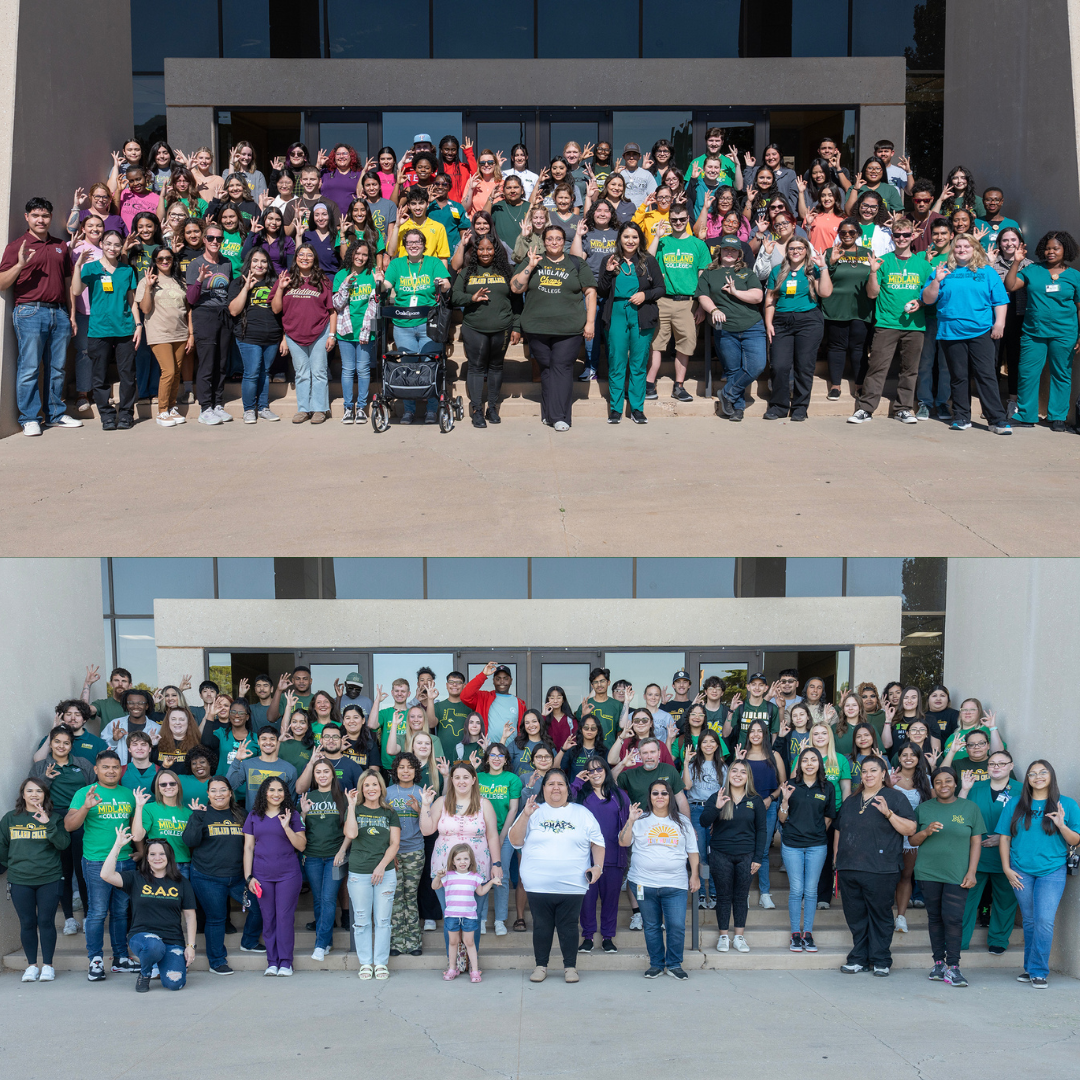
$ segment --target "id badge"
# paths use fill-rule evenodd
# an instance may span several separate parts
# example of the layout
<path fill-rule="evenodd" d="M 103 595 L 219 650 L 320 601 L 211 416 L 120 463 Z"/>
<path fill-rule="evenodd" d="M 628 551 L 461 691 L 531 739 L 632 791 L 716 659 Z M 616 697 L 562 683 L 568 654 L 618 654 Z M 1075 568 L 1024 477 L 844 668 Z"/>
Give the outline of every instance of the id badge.
<path fill-rule="evenodd" d="M 786 280 L 785 287 L 785 295 L 788 297 L 796 297 L 798 284 L 796 277 L 792 276 Z"/>
<path fill-rule="evenodd" d="M 113 286 L 113 282 L 111 276 L 103 276 L 101 279 L 101 287 L 103 292 L 107 293 L 111 293 L 114 291 Z"/>
<path fill-rule="evenodd" d="M 644 900 L 644 887 L 639 884 L 636 887 L 636 893 L 638 901 L 640 902 Z"/>
<path fill-rule="evenodd" d="M 1060 290 L 1060 284 L 1056 283 L 1048 284 L 1045 289 L 1046 293 L 1058 293 Z"/>
<path fill-rule="evenodd" d="M 410 296 L 409 307 L 414 308 L 418 307 L 418 299 L 416 295 Z"/>

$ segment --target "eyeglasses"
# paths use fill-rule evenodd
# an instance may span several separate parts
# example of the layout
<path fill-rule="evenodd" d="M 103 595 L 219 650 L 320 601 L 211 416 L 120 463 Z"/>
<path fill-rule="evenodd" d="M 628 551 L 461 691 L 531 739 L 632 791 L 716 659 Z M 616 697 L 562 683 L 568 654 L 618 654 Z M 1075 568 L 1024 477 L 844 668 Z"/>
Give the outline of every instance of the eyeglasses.
<path fill-rule="evenodd" d="M 505 758 L 506 755 L 499 751 L 491 751 L 488 755 L 489 759 L 498 758 Z"/>

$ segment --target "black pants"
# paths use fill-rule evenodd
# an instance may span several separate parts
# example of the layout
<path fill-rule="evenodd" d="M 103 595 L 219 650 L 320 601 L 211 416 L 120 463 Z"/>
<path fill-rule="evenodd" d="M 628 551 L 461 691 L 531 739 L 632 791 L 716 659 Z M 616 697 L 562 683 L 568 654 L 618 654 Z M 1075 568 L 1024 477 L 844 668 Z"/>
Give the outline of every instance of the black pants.
<path fill-rule="evenodd" d="M 836 830 L 834 825 L 830 824 L 827 829 L 826 838 L 826 857 L 818 880 L 817 899 L 819 903 L 831 903 L 834 895 L 834 862 L 833 855 L 834 839 Z"/>
<path fill-rule="evenodd" d="M 438 839 L 437 832 L 425 837 L 425 859 L 418 889 L 417 901 L 420 920 L 439 920 L 443 918 L 442 909 L 437 895 L 432 888 L 431 859 L 434 847 Z"/>
<path fill-rule="evenodd" d="M 948 966 L 957 966 L 960 959 L 964 916 L 968 890 L 958 885 L 922 880 L 920 882 L 926 908 L 934 962 L 944 961 Z"/>
<path fill-rule="evenodd" d="M 484 381 L 487 377 L 487 401 L 490 406 L 498 406 L 503 374 L 503 364 L 511 333 L 510 328 L 494 333 L 484 333 L 462 323 L 461 336 L 468 365 L 466 381 L 470 403 L 477 408 L 482 408 L 484 399 Z"/>
<path fill-rule="evenodd" d="M 717 901 L 716 913 L 718 926 L 721 933 L 727 933 L 733 911 L 735 927 L 745 927 L 748 913 L 748 898 L 751 879 L 751 864 L 755 859 L 754 854 L 729 855 L 721 851 L 711 850 L 709 857 L 711 876 L 715 885 Z"/>
<path fill-rule="evenodd" d="M 994 425 L 1005 423 L 1005 413 L 1000 400 L 996 363 L 996 343 L 988 332 L 973 339 L 939 341 L 943 347 L 951 376 L 952 408 L 954 420 L 971 421 L 971 402 L 970 383 L 974 383 L 982 406 L 982 410 L 989 424 Z"/>
<path fill-rule="evenodd" d="M 530 354 L 540 367 L 541 381 L 541 418 L 552 425 L 560 421 L 570 425 L 572 421 L 571 413 L 573 394 L 573 375 L 574 365 L 583 341 L 582 335 L 559 336 L 542 334 L 529 334 Z"/>
<path fill-rule="evenodd" d="M 10 884 L 10 894 L 20 921 L 20 939 L 28 965 L 36 965 L 39 937 L 43 964 L 52 965 L 57 938 L 55 919 L 63 884 L 62 879 L 39 886 Z"/>
<path fill-rule="evenodd" d="M 129 336 L 120 337 L 88 338 L 87 350 L 92 362 L 92 396 L 102 421 L 115 422 L 117 415 L 132 419 L 136 397 L 135 344 Z M 115 360 L 119 381 L 119 396 L 118 409 L 110 404 L 111 384 L 109 377 L 109 364 Z"/>
<path fill-rule="evenodd" d="M 202 410 L 213 408 L 224 404 L 224 389 L 230 361 L 233 337 L 231 321 L 225 309 L 209 309 L 196 307 L 192 311 L 192 320 L 197 358 L 194 388 L 197 400 Z"/>
<path fill-rule="evenodd" d="M 547 967 L 554 935 L 557 930 L 565 968 L 575 968 L 578 942 L 578 922 L 584 894 L 560 894 L 527 892 L 527 896 L 533 919 L 533 943 L 536 966 Z"/>
<path fill-rule="evenodd" d="M 852 378 L 856 385 L 862 385 L 868 365 L 868 355 L 866 344 L 869 324 L 856 319 L 848 321 L 825 320 L 825 328 L 827 336 L 827 354 L 830 385 L 839 385 L 842 380 L 846 361 L 850 361 Z"/>
<path fill-rule="evenodd" d="M 894 894 L 901 872 L 875 873 L 862 871 L 840 870 L 838 875 L 845 917 L 853 939 L 853 944 L 846 961 L 867 966 L 892 967 L 891 944 L 894 927 L 892 910 Z"/>
<path fill-rule="evenodd" d="M 62 890 L 60 901 L 66 919 L 73 918 L 73 882 L 77 880 L 84 913 L 84 918 L 88 905 L 88 892 L 82 869 L 83 828 L 80 828 L 70 834 L 70 846 L 60 852 L 63 875 Z"/>
<path fill-rule="evenodd" d="M 1004 360 L 1006 369 L 1008 393 L 1010 397 L 1016 397 L 1018 390 L 1018 376 L 1023 318 L 1016 315 L 1013 304 L 1007 310 L 1003 337 L 996 343 L 998 368 Z"/>
<path fill-rule="evenodd" d="M 770 354 L 772 372 L 770 408 L 785 413 L 790 409 L 805 414 L 810 398 L 818 351 L 824 331 L 824 319 L 819 309 L 807 312 L 790 312 L 776 313 L 773 320 L 774 334 Z M 788 389 L 794 370 L 794 394 Z"/>

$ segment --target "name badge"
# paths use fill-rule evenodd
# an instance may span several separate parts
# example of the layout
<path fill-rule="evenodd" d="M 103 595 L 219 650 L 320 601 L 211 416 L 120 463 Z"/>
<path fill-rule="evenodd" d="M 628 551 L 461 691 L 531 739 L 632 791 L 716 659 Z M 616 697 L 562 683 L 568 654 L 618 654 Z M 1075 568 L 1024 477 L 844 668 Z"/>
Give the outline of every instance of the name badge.
<path fill-rule="evenodd" d="M 417 297 L 418 296 L 414 295 L 410 297 L 409 308 L 416 308 L 418 305 Z"/>
<path fill-rule="evenodd" d="M 1060 291 L 1060 286 L 1057 282 L 1052 284 L 1048 284 L 1044 290 L 1048 293 L 1056 293 Z"/>
<path fill-rule="evenodd" d="M 109 293 L 113 293 L 113 282 L 111 276 L 103 276 L 101 279 L 101 287 L 103 292 Z"/>
<path fill-rule="evenodd" d="M 789 297 L 793 297 L 797 295 L 797 280 L 793 277 L 785 281 L 785 295 Z"/>

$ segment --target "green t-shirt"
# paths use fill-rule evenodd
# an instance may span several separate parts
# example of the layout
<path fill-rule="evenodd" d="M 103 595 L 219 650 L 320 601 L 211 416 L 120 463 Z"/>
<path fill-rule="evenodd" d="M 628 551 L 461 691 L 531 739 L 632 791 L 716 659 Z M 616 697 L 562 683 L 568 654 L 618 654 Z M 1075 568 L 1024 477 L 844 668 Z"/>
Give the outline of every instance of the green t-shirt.
<path fill-rule="evenodd" d="M 988 830 L 979 806 L 968 799 L 958 798 L 946 805 L 934 798 L 920 803 L 916 811 L 917 831 L 923 831 L 931 822 L 942 822 L 943 829 L 927 837 L 918 848 L 915 871 L 916 879 L 959 885 L 966 875 L 969 863 L 971 837 L 980 837 Z"/>
<path fill-rule="evenodd" d="M 817 305 L 810 292 L 807 274 L 802 266 L 786 274 L 782 282 L 780 278 L 781 266 L 777 266 L 771 271 L 768 281 L 769 290 L 779 290 L 775 302 L 775 312 L 792 313 L 813 311 Z M 812 267 L 814 278 L 818 276 L 816 267 Z"/>
<path fill-rule="evenodd" d="M 48 822 L 42 823 L 28 810 L 17 815 L 13 809 L 0 819 L 0 864 L 7 867 L 10 884 L 36 887 L 60 880 L 63 875 L 61 851 L 70 847 L 70 836 L 64 828 L 62 814 L 56 812 L 50 813 Z"/>
<path fill-rule="evenodd" d="M 712 262 L 712 256 L 705 242 L 693 234 L 680 238 L 670 235 L 662 237 L 657 246 L 656 258 L 664 278 L 667 295 L 695 296 L 698 290 L 699 273 L 706 270 Z"/>
<path fill-rule="evenodd" d="M 357 838 L 352 841 L 349 859 L 349 869 L 351 873 L 370 874 L 385 855 L 391 840 L 390 828 L 400 828 L 400 819 L 393 809 L 380 808 L 371 810 L 359 803 L 355 808 L 355 816 L 359 830 Z"/>
<path fill-rule="evenodd" d="M 440 206 L 435 200 L 430 203 L 427 212 L 428 217 L 442 225 L 446 232 L 448 245 L 452 252 L 460 241 L 462 231 L 469 228 L 471 223 L 462 204 L 448 199 L 446 206 Z"/>
<path fill-rule="evenodd" d="M 209 807 L 208 794 L 208 786 L 209 780 L 199 780 L 193 775 L 185 775 L 180 778 L 185 806 L 189 804 L 192 798 Z M 243 801 L 238 798 L 238 802 Z"/>
<path fill-rule="evenodd" d="M 95 709 L 103 730 L 106 722 L 111 722 L 124 716 L 124 711 L 119 701 L 111 697 L 94 700 L 90 705 Z"/>
<path fill-rule="evenodd" d="M 86 782 L 85 774 L 80 768 L 70 762 L 66 765 L 60 766 L 53 763 L 53 767 L 60 773 L 50 781 L 46 777 L 41 777 L 50 784 L 49 791 L 54 810 L 64 813 L 70 808 L 70 803 L 72 798 L 78 790 L 85 786 Z"/>
<path fill-rule="evenodd" d="M 170 807 L 152 801 L 144 806 L 142 812 L 142 821 L 148 840 L 161 839 L 167 841 L 173 849 L 177 863 L 189 863 L 191 858 L 190 851 L 183 842 L 182 835 L 191 812 L 186 806 Z"/>
<path fill-rule="evenodd" d="M 522 779 L 515 773 L 505 769 L 497 775 L 484 772 L 477 773 L 481 796 L 490 802 L 495 812 L 497 823 L 497 828 L 501 831 L 505 822 L 509 809 L 511 799 L 520 799 L 522 790 Z"/>
<path fill-rule="evenodd" d="M 606 745 L 610 746 L 613 741 L 618 722 L 623 710 L 623 702 L 617 700 L 609 695 L 605 701 L 599 702 L 591 697 L 587 700 L 592 707 L 591 714 L 596 717 L 603 733 L 603 737 Z M 574 713 L 580 723 L 582 710 L 580 706 Z"/>
<path fill-rule="evenodd" d="M 342 846 L 344 839 L 342 814 L 330 793 L 323 793 L 313 788 L 306 794 L 312 805 L 312 809 L 303 815 L 307 839 L 305 855 L 320 858 L 333 858 Z"/>
<path fill-rule="evenodd" d="M 393 721 L 395 710 L 394 705 L 380 710 L 378 715 L 381 746 L 382 750 L 382 764 L 383 768 L 389 769 L 393 759 L 387 748 L 389 740 L 390 726 Z M 401 745 L 406 725 L 408 707 L 404 706 L 397 714 L 399 718 L 394 724 L 394 731 L 397 737 L 397 743 Z"/>
<path fill-rule="evenodd" d="M 734 287 L 741 291 L 763 288 L 761 280 L 747 267 L 737 270 L 716 266 L 705 270 L 699 279 L 695 295 L 708 295 L 725 317 L 722 329 L 732 333 L 740 333 L 762 322 L 762 317 L 758 305 L 748 303 L 733 296 L 721 288 L 729 278 L 734 281 Z"/>
<path fill-rule="evenodd" d="M 942 202 L 941 213 L 947 217 L 956 209 L 967 209 L 964 203 L 962 194 L 955 194 L 947 200 Z M 976 219 L 985 218 L 986 215 L 985 206 L 981 197 L 975 194 L 974 199 L 975 213 L 974 215 Z"/>
<path fill-rule="evenodd" d="M 116 828 L 122 825 L 129 828 L 135 809 L 134 793 L 129 789 L 120 785 L 110 788 L 99 783 L 80 788 L 72 798 L 71 809 L 82 809 L 90 791 L 95 788 L 102 801 L 87 812 L 84 824 L 83 855 L 90 862 L 104 862 L 116 839 Z M 131 844 L 126 844 L 117 855 L 120 860 L 131 858 Z"/>
<path fill-rule="evenodd" d="M 821 298 L 821 308 L 825 318 L 834 321 L 860 320 L 867 323 L 873 316 L 874 305 L 866 293 L 866 283 L 869 277 L 869 257 L 871 253 L 870 248 L 857 245 L 852 253 L 842 252 L 834 263 L 830 252 L 828 266 L 833 288 L 830 296 Z"/>
<path fill-rule="evenodd" d="M 85 264 L 81 271 L 81 278 L 90 292 L 90 314 L 87 334 L 92 338 L 132 337 L 135 327 L 128 291 L 134 292 L 138 283 L 135 270 L 129 266 L 119 265 L 110 274 L 100 261 Z M 116 719 L 123 715 L 123 709 L 119 710 L 111 719 Z"/>
<path fill-rule="evenodd" d="M 970 778 L 976 783 L 989 781 L 988 762 L 989 755 L 980 762 L 974 762 L 967 755 L 957 754 L 953 759 L 951 767 L 956 771 L 960 784 L 969 777 L 964 774 L 970 774 Z"/>
<path fill-rule="evenodd" d="M 280 760 L 287 762 L 295 768 L 298 774 L 304 770 L 312 755 L 312 749 L 307 747 L 299 740 L 292 739 L 279 742 L 279 756 Z"/>
<path fill-rule="evenodd" d="M 436 733 L 440 740 L 451 743 L 455 743 L 461 740 L 464 730 L 464 725 L 471 711 L 462 701 L 454 702 L 448 698 L 436 700 L 433 709 L 437 721 Z"/>
<path fill-rule="evenodd" d="M 877 275 L 879 293 L 875 307 L 875 325 L 886 329 L 925 331 L 925 311 L 922 303 L 914 313 L 905 313 L 904 308 L 911 300 L 921 300 L 921 293 L 933 272 L 924 252 L 915 253 L 906 259 L 901 259 L 892 251 L 883 256 Z"/>
<path fill-rule="evenodd" d="M 1006 803 L 1021 796 L 1022 783 L 1010 777 L 1007 787 L 998 792 L 994 792 L 989 781 L 975 783 L 969 793 L 968 799 L 978 807 L 982 814 L 986 827 L 984 838 L 994 835 Z M 1002 873 L 1002 867 L 999 846 L 982 847 L 978 866 L 978 871 L 989 873 Z"/>
<path fill-rule="evenodd" d="M 832 768 L 825 759 L 825 776 L 833 785 L 835 791 L 837 811 L 841 807 L 843 796 L 840 781 L 844 779 L 851 780 L 852 771 L 850 762 L 848 758 L 837 753 L 837 766 Z"/>
<path fill-rule="evenodd" d="M 882 709 L 866 715 L 866 722 L 873 726 L 877 735 L 879 745 L 880 745 L 886 716 Z"/>
<path fill-rule="evenodd" d="M 338 335 L 339 340 L 358 341 L 365 313 L 372 294 L 375 290 L 376 285 L 373 275 L 369 270 L 356 274 L 350 286 L 349 297 L 349 309 L 352 327 L 351 332 L 346 335 Z M 335 293 L 340 288 L 351 271 L 343 268 L 334 276 L 333 289 Z"/>
<path fill-rule="evenodd" d="M 582 295 L 587 288 L 596 288 L 596 279 L 587 262 L 565 253 L 559 262 L 553 262 L 545 253 L 529 277 L 525 295 L 520 327 L 528 333 L 568 336 L 581 334 L 587 317 Z M 513 277 L 528 267 L 527 259 L 515 267 Z"/>
<path fill-rule="evenodd" d="M 842 735 L 838 733 L 837 727 L 833 727 L 834 746 L 837 754 L 849 758 L 852 756 L 854 745 L 853 741 L 854 737 L 854 727 L 849 725 L 847 729 Z"/>
<path fill-rule="evenodd" d="M 1026 284 L 1026 311 L 1023 323 L 1023 332 L 1033 337 L 1056 338 L 1066 345 L 1074 345 L 1078 335 L 1077 304 L 1080 300 L 1080 272 L 1068 266 L 1055 280 L 1043 263 L 1032 263 L 1018 271 L 1017 277 Z"/>
<path fill-rule="evenodd" d="M 726 155 L 718 154 L 721 164 L 721 173 L 718 181 L 721 186 L 734 186 L 736 178 L 736 164 Z M 692 160 L 684 175 L 684 179 L 688 182 L 693 178 L 693 168 L 696 164 L 703 170 L 707 154 L 702 154 Z"/>
<path fill-rule="evenodd" d="M 903 196 L 894 184 L 886 180 L 881 180 L 876 188 L 866 184 L 858 189 L 857 197 L 867 192 L 873 192 L 881 197 L 890 212 L 903 212 Z"/>
<path fill-rule="evenodd" d="M 677 794 L 685 790 L 680 771 L 673 766 L 662 762 L 655 769 L 647 772 L 643 766 L 638 766 L 624 770 L 618 777 L 617 786 L 628 793 L 631 803 L 639 803 L 644 808 L 648 806 L 648 792 L 650 784 L 659 779 L 667 779 L 671 784 L 673 792 Z"/>
<path fill-rule="evenodd" d="M 243 238 L 239 231 L 231 232 L 223 229 L 223 237 L 220 250 L 222 256 L 232 264 L 234 275 L 239 275 L 244 261 L 242 256 Z"/>
<path fill-rule="evenodd" d="M 395 303 L 402 307 L 430 307 L 436 303 L 438 292 L 436 280 L 440 278 L 448 278 L 449 274 L 441 260 L 425 254 L 418 262 L 412 263 L 405 255 L 391 260 L 385 272 L 385 281 L 395 291 Z M 393 324 L 405 327 L 421 326 L 426 320 L 427 315 L 419 315 L 414 318 L 395 319 Z"/>
<path fill-rule="evenodd" d="M 777 706 L 773 702 L 763 701 L 760 705 L 756 706 L 745 700 L 731 715 L 732 732 L 736 737 L 735 741 L 741 746 L 745 745 L 748 730 L 752 721 L 756 719 L 764 722 L 773 736 L 779 732 L 780 716 Z"/>

